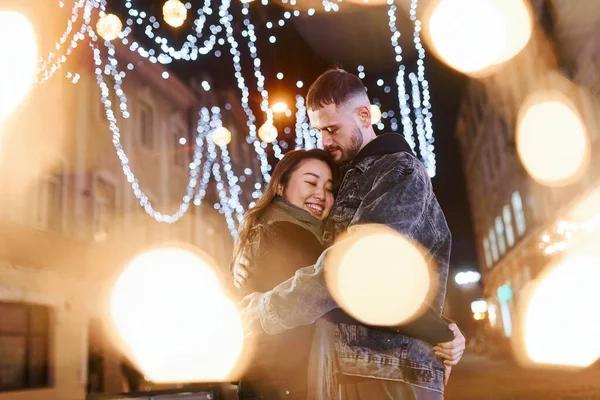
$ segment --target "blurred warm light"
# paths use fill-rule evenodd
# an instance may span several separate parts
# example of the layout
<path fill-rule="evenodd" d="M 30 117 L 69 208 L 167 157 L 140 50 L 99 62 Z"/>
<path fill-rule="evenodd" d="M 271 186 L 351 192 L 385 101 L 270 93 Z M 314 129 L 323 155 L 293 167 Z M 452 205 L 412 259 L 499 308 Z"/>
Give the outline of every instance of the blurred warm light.
<path fill-rule="evenodd" d="M 428 264 L 428 258 L 418 246 L 390 228 L 378 225 L 360 225 L 351 229 L 330 251 L 326 261 L 326 281 L 334 299 L 345 311 L 360 321 L 374 325 L 395 325 L 407 322 L 419 315 L 435 291 L 437 282 Z"/>
<path fill-rule="evenodd" d="M 455 283 L 459 285 L 466 285 L 479 282 L 481 277 L 481 273 L 474 271 L 464 271 L 457 273 L 455 276 Z"/>
<path fill-rule="evenodd" d="M 185 6 L 181 1 L 177 0 L 169 0 L 164 3 L 162 10 L 165 22 L 174 27 L 180 27 L 185 21 L 187 17 L 187 10 Z"/>
<path fill-rule="evenodd" d="M 546 185 L 563 185 L 569 183 L 585 170 L 589 157 L 589 143 L 586 129 L 576 108 L 564 95 L 556 91 L 537 92 L 527 98 L 520 110 L 517 124 L 516 143 L 519 156 L 526 170 L 537 181 Z"/>
<path fill-rule="evenodd" d="M 537 363 L 582 367 L 587 367 L 600 358 L 600 315 L 597 311 L 600 307 L 600 298 L 598 294 L 597 283 L 600 279 L 600 258 L 591 255 L 579 254 L 568 258 L 542 276 L 529 297 L 525 314 L 525 344 L 527 353 L 531 360 Z M 557 345 L 557 337 L 569 344 L 566 346 Z"/>
<path fill-rule="evenodd" d="M 277 128 L 271 123 L 267 122 L 261 126 L 258 131 L 258 135 L 260 139 L 264 142 L 270 143 L 277 139 L 278 133 Z"/>
<path fill-rule="evenodd" d="M 288 107 L 286 103 L 284 102 L 278 102 L 274 104 L 273 104 L 271 108 L 274 113 L 283 113 L 287 111 L 288 111 Z"/>
<path fill-rule="evenodd" d="M 35 77 L 38 53 L 35 31 L 29 20 L 20 13 L 8 11 L 0 11 L 0 53 L 0 121 L 12 112 L 22 101 L 30 90 Z"/>
<path fill-rule="evenodd" d="M 495 305 L 491 304 L 488 307 L 488 319 L 491 327 L 494 328 L 496 327 L 497 320 L 496 307 Z"/>
<path fill-rule="evenodd" d="M 104 40 L 109 41 L 116 39 L 121 32 L 122 28 L 122 23 L 119 18 L 119 17 L 113 14 L 104 14 L 98 21 L 96 27 L 97 32 Z"/>
<path fill-rule="evenodd" d="M 111 300 L 111 313 L 117 329 L 127 347 L 127 351 L 144 374 L 156 383 L 203 381 L 225 381 L 241 354 L 243 338 L 241 320 L 235 306 L 224 294 L 208 258 L 180 248 L 172 247 L 152 250 L 138 256 L 130 262 L 115 284 Z"/>
<path fill-rule="evenodd" d="M 475 314 L 474 312 L 474 319 L 479 321 L 480 320 L 486 319 L 485 318 L 485 313 L 480 312 L 476 312 Z"/>
<path fill-rule="evenodd" d="M 483 313 L 487 312 L 488 308 L 488 306 L 487 301 L 483 300 L 476 300 L 471 303 L 471 311 L 474 313 Z"/>
<path fill-rule="evenodd" d="M 223 127 L 218 127 L 213 131 L 212 138 L 214 143 L 218 146 L 224 146 L 228 145 L 231 141 L 232 135 L 230 131 L 227 128 Z"/>
<path fill-rule="evenodd" d="M 373 104 L 372 103 L 370 107 L 371 117 L 371 124 L 375 124 L 379 122 L 382 116 L 381 110 L 380 109 L 377 105 Z"/>
<path fill-rule="evenodd" d="M 480 74 L 490 67 L 504 62 L 510 59 L 520 52 L 529 41 L 532 31 L 532 18 L 528 7 L 523 0 L 437 0 L 430 5 L 425 19 L 426 37 L 431 41 L 434 50 L 440 58 L 452 67 L 466 74 Z"/>

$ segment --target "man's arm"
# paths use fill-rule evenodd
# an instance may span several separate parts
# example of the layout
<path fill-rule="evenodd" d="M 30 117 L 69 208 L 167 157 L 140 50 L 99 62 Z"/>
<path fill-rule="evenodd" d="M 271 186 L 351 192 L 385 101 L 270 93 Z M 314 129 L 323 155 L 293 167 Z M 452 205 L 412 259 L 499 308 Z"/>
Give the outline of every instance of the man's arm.
<path fill-rule="evenodd" d="M 431 186 L 427 174 L 419 169 L 418 160 L 410 157 L 396 159 L 376 181 L 361 203 L 351 224 L 377 223 L 387 225 L 411 239 L 416 239 L 415 234 L 425 219 L 424 213 L 431 191 Z M 248 312 L 258 312 L 263 330 L 269 334 L 275 334 L 287 329 L 312 323 L 328 312 L 337 307 L 326 286 L 324 270 L 326 255 L 332 248 L 328 248 L 321 256 L 315 265 L 298 270 L 293 277 L 250 303 L 250 307 L 255 309 Z"/>

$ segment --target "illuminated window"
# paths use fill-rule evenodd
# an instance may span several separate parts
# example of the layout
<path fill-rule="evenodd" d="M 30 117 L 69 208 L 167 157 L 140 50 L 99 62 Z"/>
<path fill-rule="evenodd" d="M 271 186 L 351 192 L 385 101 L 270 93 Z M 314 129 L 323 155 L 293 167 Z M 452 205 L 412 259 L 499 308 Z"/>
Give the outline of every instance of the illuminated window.
<path fill-rule="evenodd" d="M 495 222 L 495 226 L 498 244 L 499 250 L 499 252 L 501 256 L 505 254 L 506 250 L 506 246 L 504 236 L 504 226 L 501 217 L 496 217 Z"/>
<path fill-rule="evenodd" d="M 514 235 L 512 223 L 512 216 L 509 205 L 505 205 L 503 209 L 503 215 L 505 230 L 506 231 L 507 243 L 509 247 L 513 245 L 515 240 L 514 239 Z"/>
<path fill-rule="evenodd" d="M 516 226 L 518 235 L 521 236 L 525 233 L 526 229 L 526 223 L 523 208 L 522 199 L 520 193 L 517 191 L 512 194 L 512 203 Z"/>
<path fill-rule="evenodd" d="M 496 235 L 493 228 L 489 230 L 489 241 L 490 241 L 492 257 L 494 262 L 498 261 L 499 257 L 497 244 Z"/>
<path fill-rule="evenodd" d="M 483 240 L 483 244 L 485 255 L 486 266 L 489 267 L 493 266 L 492 265 L 492 260 L 490 252 L 490 246 L 488 238 L 484 238 Z"/>

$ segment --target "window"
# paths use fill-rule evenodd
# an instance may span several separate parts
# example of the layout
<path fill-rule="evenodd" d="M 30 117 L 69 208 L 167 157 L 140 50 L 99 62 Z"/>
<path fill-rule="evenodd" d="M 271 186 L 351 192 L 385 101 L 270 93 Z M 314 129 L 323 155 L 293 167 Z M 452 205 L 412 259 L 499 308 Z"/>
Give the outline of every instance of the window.
<path fill-rule="evenodd" d="M 143 146 L 149 149 L 154 149 L 154 117 L 152 109 L 147 103 L 141 102 L 140 103 L 139 117 L 140 125 L 140 132 L 141 142 Z"/>
<path fill-rule="evenodd" d="M 116 204 L 116 194 L 114 185 L 113 185 L 102 179 L 97 179 L 94 194 L 94 238 L 98 241 L 102 241 L 106 239 L 111 229 L 111 225 L 115 216 Z"/>
<path fill-rule="evenodd" d="M 497 216 L 495 220 L 495 226 L 498 245 L 500 256 L 504 255 L 506 251 L 506 246 L 504 236 L 504 226 L 501 217 Z"/>
<path fill-rule="evenodd" d="M 485 256 L 486 265 L 488 268 L 492 266 L 492 260 L 490 252 L 490 246 L 488 238 L 484 238 L 483 241 L 483 245 Z"/>
<path fill-rule="evenodd" d="M 57 231 L 62 231 L 63 211 L 63 204 L 64 200 L 63 191 L 63 178 L 61 169 L 56 173 L 43 177 L 38 187 L 36 218 L 36 222 L 44 228 Z"/>
<path fill-rule="evenodd" d="M 514 236 L 512 222 L 512 217 L 509 205 L 505 205 L 503 209 L 503 217 L 506 234 L 508 247 L 509 246 L 510 247 L 515 243 Z"/>
<path fill-rule="evenodd" d="M 187 140 L 183 134 L 179 133 L 175 133 L 173 136 L 173 161 L 176 166 L 184 167 L 186 164 Z M 183 138 L 186 141 L 182 141 Z"/>
<path fill-rule="evenodd" d="M 521 236 L 525 233 L 526 229 L 526 223 L 523 208 L 522 199 L 519 192 L 515 191 L 512 196 L 512 205 L 515 218 L 515 222 L 517 230 L 518 235 Z"/>
<path fill-rule="evenodd" d="M 494 262 L 498 261 L 499 257 L 497 244 L 496 237 L 495 233 L 493 228 L 489 230 L 489 239 L 491 247 L 492 258 Z"/>
<path fill-rule="evenodd" d="M 50 308 L 42 306 L 13 303 L 0 303 L 0 358 L 0 391 L 17 390 L 46 387 L 50 385 L 49 372 L 49 334 Z"/>

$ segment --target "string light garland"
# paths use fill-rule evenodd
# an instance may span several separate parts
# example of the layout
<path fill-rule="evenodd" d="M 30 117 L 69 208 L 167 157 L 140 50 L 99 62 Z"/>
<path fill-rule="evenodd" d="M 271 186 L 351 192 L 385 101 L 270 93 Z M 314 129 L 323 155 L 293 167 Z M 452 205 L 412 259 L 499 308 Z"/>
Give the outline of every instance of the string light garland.
<path fill-rule="evenodd" d="M 42 83 L 54 75 L 66 61 L 79 41 L 89 37 L 95 64 L 95 74 L 115 148 L 125 176 L 141 206 L 158 222 L 174 223 L 184 215 L 190 204 L 200 205 L 210 181 L 214 178 L 219 196 L 218 209 L 225 217 L 232 236 L 237 237 L 236 227 L 243 217 L 244 208 L 240 201 L 241 189 L 239 183 L 247 180 L 245 175 L 235 175 L 227 147 L 232 134 L 222 125 L 220 108 L 200 109 L 188 184 L 180 205 L 173 214 L 163 214 L 155 210 L 139 185 L 120 142 L 120 133 L 115 114 L 117 108 L 122 118 L 129 118 L 127 97 L 123 89 L 123 81 L 127 75 L 124 69 L 120 69 L 114 45 L 109 41 L 103 41 L 106 49 L 104 57 L 96 43 L 99 39 L 91 25 L 91 14 L 96 8 L 100 18 L 110 22 L 108 31 L 103 33 L 105 39 L 118 40 L 129 50 L 154 63 L 169 64 L 176 60 L 193 61 L 212 52 L 217 58 L 222 54 L 215 46 L 228 46 L 235 72 L 234 76 L 241 94 L 240 102 L 247 117 L 248 136 L 246 141 L 252 145 L 259 161 L 262 180 L 255 182 L 252 198 L 259 199 L 264 184 L 269 182 L 271 169 L 265 149 L 271 144 L 275 158 L 281 159 L 287 142 L 277 142 L 277 130 L 273 124 L 273 107 L 269 107 L 269 94 L 265 87 L 266 79 L 261 70 L 262 62 L 258 55 L 256 31 L 250 17 L 249 4 L 242 4 L 244 30 L 240 34 L 245 38 L 253 66 L 256 86 L 261 98 L 260 108 L 266 121 L 259 131 L 256 125 L 257 119 L 249 105 L 249 90 L 242 71 L 240 47 L 231 23 L 234 18 L 230 12 L 231 0 L 222 0 L 217 8 L 208 0 L 197 11 L 197 18 L 192 22 L 193 30 L 179 48 L 172 46 L 166 38 L 158 34 L 160 23 L 157 18 L 135 8 L 132 0 L 124 1 L 127 11 L 126 28 L 115 29 L 116 23 L 106 12 L 106 0 L 75 0 L 70 19 L 53 52 L 41 58 L 38 70 L 38 82 Z M 420 41 L 421 22 L 416 18 L 417 0 L 412 0 L 410 15 L 415 27 L 412 40 L 418 53 L 417 72 L 408 74 L 408 80 L 411 84 L 411 96 L 406 91 L 406 69 L 402 62 L 402 50 L 398 42 L 400 34 L 396 27 L 396 7 L 393 0 L 388 0 L 391 37 L 398 65 L 397 82 L 400 111 L 397 119 L 394 110 L 382 112 L 376 128 L 384 130 L 384 121 L 389 120 L 391 129 L 396 131 L 399 119 L 407 142 L 415 149 L 414 128 L 419 142 L 419 151 L 430 175 L 435 176 L 435 160 L 428 83 L 425 78 L 424 61 L 425 53 Z M 322 147 L 319 136 L 310 127 L 303 98 L 299 93 L 296 98 L 295 148 L 307 148 Z M 174 26 L 182 25 L 192 5 L 177 0 L 167 0 L 163 9 L 164 21 Z M 298 9 L 284 12 L 276 24 L 268 20 L 265 25 L 269 30 L 284 26 L 287 20 L 302 15 Z M 135 26 L 142 27 L 145 35 L 153 41 L 147 49 L 131 37 Z M 341 1 L 326 1 L 322 3 L 325 11 L 338 11 Z M 390 93 L 391 89 L 380 78 L 375 89 Z M 80 79 L 80 75 L 69 72 L 65 75 L 75 84 Z M 359 66 L 359 78 L 365 79 L 364 67 Z M 211 90 L 208 82 L 203 82 L 202 88 L 207 91 Z M 214 15 L 216 22 L 208 26 L 208 19 Z M 104 75 L 113 78 L 111 83 L 104 82 Z M 308 9 L 307 16 L 315 15 L 315 9 Z M 268 42 L 276 43 L 275 35 L 271 35 Z M 128 63 L 127 70 L 132 71 L 136 66 Z M 163 77 L 168 80 L 169 72 L 163 71 Z M 295 86 L 302 88 L 304 82 L 298 81 Z M 71 40 L 68 47 L 62 51 L 70 36 Z M 292 110 L 287 109 L 284 114 L 291 116 Z M 295 6 L 295 0 L 289 0 L 291 6 Z M 268 4 L 268 0 L 261 0 L 262 5 Z M 276 79 L 284 78 L 281 71 Z M 381 108 L 379 101 L 374 99 L 375 104 Z M 117 99 L 118 106 L 109 99 Z M 112 89 L 115 96 L 108 96 Z"/>
<path fill-rule="evenodd" d="M 424 107 L 422 111 L 419 107 L 418 114 L 416 119 L 419 142 L 424 144 L 419 147 L 422 158 L 430 177 L 434 177 L 436 173 L 436 160 L 434 150 L 434 144 L 431 107 L 429 88 L 429 84 L 425 76 L 425 50 L 422 44 L 420 34 L 422 27 L 421 21 L 417 17 L 418 0 L 411 0 L 410 17 L 414 24 L 413 39 L 413 43 L 418 54 L 417 67 L 417 78 L 413 83 L 413 87 L 420 89 L 422 98 L 419 103 Z"/>

